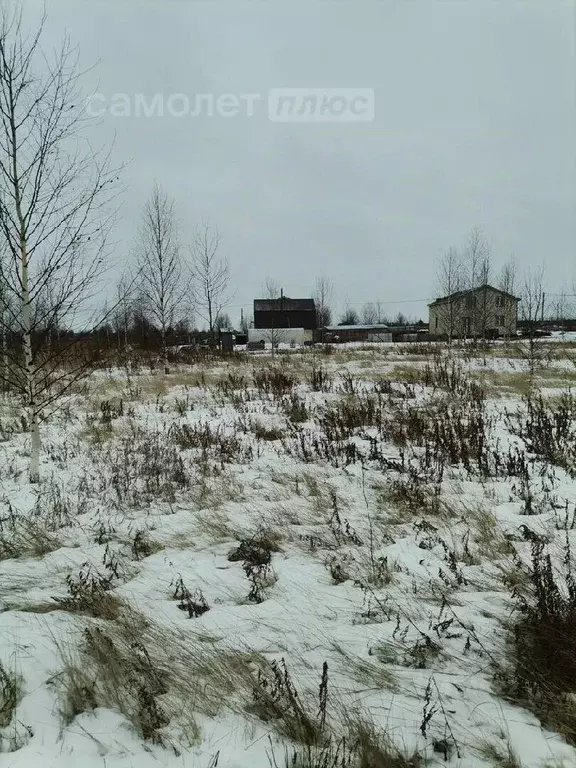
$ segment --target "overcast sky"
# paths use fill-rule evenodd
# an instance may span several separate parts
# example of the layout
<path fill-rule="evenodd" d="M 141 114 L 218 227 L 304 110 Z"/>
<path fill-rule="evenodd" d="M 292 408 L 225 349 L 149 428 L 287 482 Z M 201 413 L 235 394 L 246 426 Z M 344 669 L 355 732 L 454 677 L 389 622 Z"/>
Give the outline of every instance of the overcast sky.
<path fill-rule="evenodd" d="M 392 313 L 426 316 L 426 302 L 435 295 L 438 257 L 451 245 L 461 246 L 472 226 L 479 226 L 489 239 L 497 265 L 513 254 L 522 267 L 544 265 L 550 292 L 571 286 L 576 274 L 576 98 L 575 3 L 558 1 L 470 0 L 461 1 L 293 0 L 49 0 L 44 46 L 56 46 L 66 30 L 80 48 L 83 65 L 97 64 L 85 83 L 111 101 L 114 94 L 189 94 L 262 94 L 251 118 L 243 108 L 237 116 L 115 117 L 107 111 L 100 120 L 94 140 L 103 143 L 115 137 L 114 159 L 128 163 L 116 236 L 118 262 L 128 259 L 141 208 L 155 178 L 175 198 L 184 242 L 201 219 L 210 219 L 222 232 L 221 252 L 229 260 L 237 290 L 234 305 L 250 305 L 267 276 L 276 280 L 290 297 L 310 295 L 316 275 L 332 277 L 338 306 L 381 300 Z M 269 121 L 266 102 L 269 88 L 366 88 L 375 90 L 374 122 L 290 123 Z M 30 9 L 41 7 L 36 0 L 26 0 Z"/>

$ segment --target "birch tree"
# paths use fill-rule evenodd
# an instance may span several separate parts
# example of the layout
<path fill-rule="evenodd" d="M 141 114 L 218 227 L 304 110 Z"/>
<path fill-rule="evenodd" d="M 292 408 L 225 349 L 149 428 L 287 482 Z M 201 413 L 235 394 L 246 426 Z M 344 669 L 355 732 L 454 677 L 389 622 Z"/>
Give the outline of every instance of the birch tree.
<path fill-rule="evenodd" d="M 8 339 L 11 329 L 8 324 L 8 319 L 11 315 L 12 309 L 9 303 L 11 296 L 3 276 L 5 272 L 5 266 L 0 265 L 0 363 L 1 367 L 0 380 L 0 387 L 3 392 L 7 392 L 8 388 L 7 380 L 9 375 L 8 344 Z M 0 259 L 5 260 L 5 254 L 0 252 Z"/>
<path fill-rule="evenodd" d="M 62 343 L 49 350 L 45 344 L 57 322 L 77 330 L 93 325 L 87 302 L 93 297 L 105 265 L 105 248 L 110 219 L 106 212 L 116 174 L 109 166 L 107 155 L 95 154 L 82 136 L 88 119 L 83 109 L 76 53 L 67 38 L 51 56 L 42 52 L 41 41 L 44 21 L 32 32 L 25 28 L 21 14 L 4 5 L 0 11 L 0 236 L 6 255 L 0 266 L 6 294 L 2 315 L 4 328 L 12 326 L 18 345 L 7 352 L 10 364 L 1 374 L 9 387 L 19 393 L 31 439 L 29 480 L 38 482 L 41 445 L 40 424 L 89 364 L 87 358 L 71 362 L 70 350 Z"/>
<path fill-rule="evenodd" d="M 164 372 L 169 373 L 166 338 L 168 329 L 179 317 L 189 297 L 190 282 L 185 272 L 181 258 L 179 236 L 175 218 L 173 202 L 156 183 L 144 207 L 137 248 L 137 264 L 140 282 L 140 289 L 145 310 L 154 324 L 158 327 L 161 339 L 161 353 Z"/>
<path fill-rule="evenodd" d="M 216 229 L 212 229 L 208 223 L 204 223 L 194 234 L 191 248 L 192 262 L 192 285 L 196 311 L 208 324 L 211 335 L 214 331 L 216 322 L 222 310 L 233 299 L 233 293 L 230 289 L 230 271 L 228 262 L 224 259 L 219 258 L 218 252 L 221 240 L 220 234 Z"/>

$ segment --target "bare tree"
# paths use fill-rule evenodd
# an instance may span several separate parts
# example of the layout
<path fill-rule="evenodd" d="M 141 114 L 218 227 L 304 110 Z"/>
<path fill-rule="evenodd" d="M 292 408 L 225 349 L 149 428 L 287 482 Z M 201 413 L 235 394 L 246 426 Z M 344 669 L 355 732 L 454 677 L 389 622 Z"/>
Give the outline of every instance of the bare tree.
<path fill-rule="evenodd" d="M 516 284 L 516 280 L 517 266 L 515 258 L 512 256 L 504 264 L 501 269 L 498 279 L 498 287 L 502 290 L 511 295 L 514 295 Z M 509 318 L 507 323 L 506 334 L 508 338 L 512 335 L 515 324 L 515 317 L 516 313 L 511 314 L 507 313 L 503 317 Z"/>
<path fill-rule="evenodd" d="M 333 288 L 332 281 L 327 276 L 321 276 L 316 279 L 314 293 L 314 298 L 316 309 L 317 323 L 320 328 L 324 328 L 331 325 L 332 317 L 331 303 L 333 295 Z"/>
<path fill-rule="evenodd" d="M 479 228 L 475 227 L 469 233 L 467 245 L 463 255 L 464 275 L 466 287 L 472 289 L 487 284 L 490 277 L 491 265 L 491 253 L 489 243 Z"/>
<path fill-rule="evenodd" d="M 498 280 L 498 287 L 502 290 L 514 296 L 515 285 L 516 281 L 517 266 L 515 258 L 512 255 L 502 267 Z"/>
<path fill-rule="evenodd" d="M 486 238 L 476 226 L 470 232 L 463 259 L 464 269 L 464 287 L 471 291 L 468 308 L 471 332 L 474 338 L 486 340 L 487 322 L 493 307 L 490 306 L 491 294 L 487 287 L 491 277 L 491 251 L 490 246 Z"/>
<path fill-rule="evenodd" d="M 383 308 L 381 301 L 376 301 L 377 323 L 380 324 L 387 324 L 391 323 Z"/>
<path fill-rule="evenodd" d="M 282 290 L 279 284 L 272 278 L 268 277 L 264 282 L 261 287 L 262 293 L 264 298 L 272 300 L 279 298 L 281 296 Z"/>
<path fill-rule="evenodd" d="M 394 321 L 395 325 L 402 326 L 407 325 L 408 323 L 408 318 L 400 311 L 399 311 Z"/>
<path fill-rule="evenodd" d="M 55 326 L 66 323 L 77 331 L 90 323 L 87 302 L 92 298 L 105 265 L 105 243 L 110 221 L 105 211 L 117 173 L 110 170 L 106 156 L 95 155 L 83 139 L 82 130 L 87 120 L 80 95 L 77 56 L 67 39 L 53 56 L 44 55 L 40 43 L 44 22 L 31 34 L 23 26 L 21 13 L 9 10 L 6 3 L 0 11 L 0 234 L 7 257 L 0 265 L 7 299 L 3 302 L 2 326 L 14 328 L 18 349 L 9 348 L 10 366 L 1 372 L 5 382 L 22 396 L 25 420 L 31 432 L 30 481 L 38 482 L 41 445 L 40 424 L 91 362 L 86 356 L 73 358 L 64 344 L 47 350 L 46 340 Z"/>
<path fill-rule="evenodd" d="M 278 327 L 280 317 L 282 317 L 281 306 L 282 308 L 283 290 L 278 282 L 271 277 L 267 277 L 261 286 L 261 290 L 264 298 L 269 300 L 270 304 L 268 309 L 271 327 L 262 331 L 264 341 L 270 343 L 272 352 L 272 357 L 274 357 L 276 348 L 286 340 L 286 335 L 281 328 Z M 279 300 L 280 306 L 278 305 Z"/>
<path fill-rule="evenodd" d="M 438 304 L 439 326 L 446 330 L 447 339 L 450 346 L 455 335 L 462 330 L 462 321 L 460 309 L 462 305 L 460 298 L 457 294 L 464 288 L 464 271 L 461 259 L 457 250 L 451 246 L 441 259 L 438 272 L 438 285 L 441 296 L 446 298 L 445 302 Z M 431 333 L 438 329 L 430 328 Z"/>
<path fill-rule="evenodd" d="M 129 336 L 130 327 L 136 306 L 137 298 L 136 292 L 137 282 L 135 278 L 128 272 L 124 272 L 120 277 L 116 285 L 116 307 L 111 317 L 112 326 L 117 336 L 119 354 L 123 362 L 127 374 L 129 377 L 131 370 Z"/>
<path fill-rule="evenodd" d="M 137 265 L 141 291 L 145 309 L 160 332 L 162 361 L 165 373 L 169 373 L 166 336 L 168 328 L 179 319 L 178 315 L 182 312 L 189 297 L 189 283 L 181 259 L 179 237 L 175 218 L 173 202 L 156 183 L 144 207 L 137 246 Z"/>
<path fill-rule="evenodd" d="M 265 342 L 268 342 L 271 346 L 272 357 L 275 357 L 275 352 L 281 342 L 282 343 L 287 342 L 287 329 L 273 327 L 262 331 L 261 332 Z"/>
<path fill-rule="evenodd" d="M 363 306 L 361 315 L 362 323 L 366 325 L 373 325 L 377 323 L 378 319 L 378 312 L 376 306 L 372 303 L 368 303 Z"/>
<path fill-rule="evenodd" d="M 545 352 L 544 347 L 538 343 L 538 326 L 543 318 L 545 297 L 544 280 L 544 271 L 542 267 L 536 270 L 528 270 L 524 274 L 521 286 L 521 294 L 520 311 L 522 322 L 522 331 L 524 340 L 521 344 L 531 375 L 533 375 L 539 362 L 543 359 Z"/>
<path fill-rule="evenodd" d="M 248 314 L 242 313 L 240 323 L 240 328 L 243 334 L 248 335 L 248 331 L 252 324 L 253 320 L 252 316 Z"/>
<path fill-rule="evenodd" d="M 222 313 L 218 315 L 218 316 L 215 322 L 215 328 L 219 330 L 230 328 L 232 327 L 232 323 L 230 317 L 227 313 Z"/>
<path fill-rule="evenodd" d="M 194 235 L 191 248 L 192 260 L 192 283 L 196 309 L 198 313 L 208 324 L 209 332 L 213 333 L 218 318 L 222 310 L 233 298 L 233 292 L 229 291 L 230 271 L 228 262 L 224 259 L 218 259 L 218 251 L 221 239 L 217 229 L 212 230 L 208 223 L 203 223 Z"/>

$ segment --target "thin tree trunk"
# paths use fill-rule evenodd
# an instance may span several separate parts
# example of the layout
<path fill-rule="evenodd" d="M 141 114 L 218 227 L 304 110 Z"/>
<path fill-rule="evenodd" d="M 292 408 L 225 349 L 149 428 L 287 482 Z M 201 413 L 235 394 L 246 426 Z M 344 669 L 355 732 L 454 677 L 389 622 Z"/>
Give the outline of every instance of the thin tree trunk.
<path fill-rule="evenodd" d="M 169 374 L 168 358 L 167 354 L 166 337 L 165 324 L 166 323 L 162 322 L 161 331 L 161 339 L 162 361 L 163 365 L 165 374 Z"/>
<path fill-rule="evenodd" d="M 7 340 L 7 336 L 5 324 L 5 311 L 3 308 L 1 324 L 2 338 L 2 371 L 3 375 L 2 384 L 2 391 L 7 394 L 8 390 L 8 363 Z"/>
<path fill-rule="evenodd" d="M 31 332 L 31 311 L 29 291 L 29 273 L 27 247 L 26 240 L 22 236 L 20 245 L 21 261 L 21 284 L 23 345 L 25 368 L 27 399 L 26 407 L 31 434 L 31 447 L 29 477 L 31 483 L 37 483 L 39 479 L 39 458 L 41 447 L 41 442 L 36 399 L 36 379 L 33 360 Z"/>
<path fill-rule="evenodd" d="M 41 447 L 41 439 L 38 415 L 34 409 L 31 416 L 31 444 L 30 467 L 29 473 L 30 475 L 30 482 L 34 483 L 39 482 L 40 477 L 39 466 Z"/>

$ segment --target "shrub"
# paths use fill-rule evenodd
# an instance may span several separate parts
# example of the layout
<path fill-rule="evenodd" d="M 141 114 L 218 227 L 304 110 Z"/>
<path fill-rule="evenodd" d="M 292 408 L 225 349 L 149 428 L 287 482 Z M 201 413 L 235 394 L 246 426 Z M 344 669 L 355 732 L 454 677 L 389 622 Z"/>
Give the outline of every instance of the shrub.
<path fill-rule="evenodd" d="M 179 448 L 184 450 L 191 449 L 201 449 L 203 460 L 212 459 L 222 464 L 237 462 L 249 459 L 251 455 L 250 447 L 244 447 L 240 438 L 234 434 L 228 435 L 219 427 L 213 427 L 208 423 L 195 425 L 186 424 L 178 425 L 173 425 L 170 431 L 172 438 Z"/>
<path fill-rule="evenodd" d="M 200 588 L 191 593 L 185 585 L 180 575 L 176 582 L 173 596 L 175 600 L 179 601 L 178 608 L 183 611 L 187 611 L 189 618 L 196 618 L 204 614 L 209 610 L 209 606 Z"/>
<path fill-rule="evenodd" d="M 309 416 L 304 400 L 294 392 L 282 398 L 281 406 L 289 422 L 293 424 L 299 424 L 308 420 Z"/>
<path fill-rule="evenodd" d="M 227 559 L 231 562 L 246 561 L 256 566 L 259 565 L 266 565 L 270 563 L 272 552 L 279 552 L 279 546 L 278 537 L 270 532 L 260 528 L 256 532 L 253 536 L 240 540 L 240 545 L 230 552 Z"/>
<path fill-rule="evenodd" d="M 309 381 L 312 391 L 319 392 L 329 392 L 332 388 L 332 378 L 326 370 L 320 366 L 314 365 L 311 372 Z"/>
<path fill-rule="evenodd" d="M 513 414 L 508 414 L 508 425 L 512 433 L 523 439 L 528 450 L 550 463 L 565 469 L 574 477 L 576 473 L 576 399 L 571 392 L 563 393 L 558 401 L 548 402 L 539 394 L 530 394 L 524 398 L 525 408 Z"/>
<path fill-rule="evenodd" d="M 74 612 L 85 613 L 98 618 L 113 620 L 118 617 L 121 605 L 121 601 L 112 593 L 110 593 L 112 577 L 104 576 L 96 572 L 89 563 L 83 563 L 77 578 L 69 574 L 66 579 L 68 594 L 65 598 L 53 598 L 62 609 Z"/>
<path fill-rule="evenodd" d="M 111 467 L 111 483 L 119 501 L 135 506 L 150 503 L 155 500 L 174 502 L 177 494 L 189 486 L 189 477 L 181 454 L 168 433 L 160 431 L 147 431 L 140 429 L 133 429 L 131 434 L 123 436 L 118 443 L 108 449 L 103 458 L 106 464 Z"/>
<path fill-rule="evenodd" d="M 272 723 L 278 732 L 294 741 L 310 745 L 318 742 L 320 738 L 320 726 L 315 716 L 306 711 L 303 701 L 296 689 L 284 659 L 279 662 L 273 661 L 268 669 L 259 670 L 253 692 L 253 710 L 262 721 Z"/>
<path fill-rule="evenodd" d="M 258 440 L 269 442 L 280 440 L 285 436 L 285 432 L 280 427 L 267 427 L 259 421 L 251 420 L 249 424 L 250 429 Z"/>
<path fill-rule="evenodd" d="M 361 396 L 357 395 L 341 401 L 332 407 L 326 408 L 318 423 L 330 440 L 342 441 L 348 439 L 359 429 L 373 426 L 378 427 L 382 426 L 383 417 L 382 404 L 380 399 L 365 395 Z"/>
<path fill-rule="evenodd" d="M 296 380 L 294 376 L 280 368 L 273 368 L 269 369 L 264 369 L 254 372 L 253 377 L 254 383 L 259 392 L 278 400 L 280 397 L 289 393 L 296 386 Z"/>
<path fill-rule="evenodd" d="M 566 558 L 565 587 L 554 573 L 550 556 L 545 550 L 543 540 L 532 536 L 532 562 L 529 578 L 530 589 L 526 595 L 518 588 L 514 593 L 519 611 L 519 616 L 514 629 L 514 642 L 516 659 L 513 678 L 510 682 L 510 694 L 535 712 L 544 724 L 559 732 L 572 744 L 576 744 L 576 705 L 574 699 L 576 692 L 576 584 L 570 567 L 570 554 L 567 547 Z"/>

